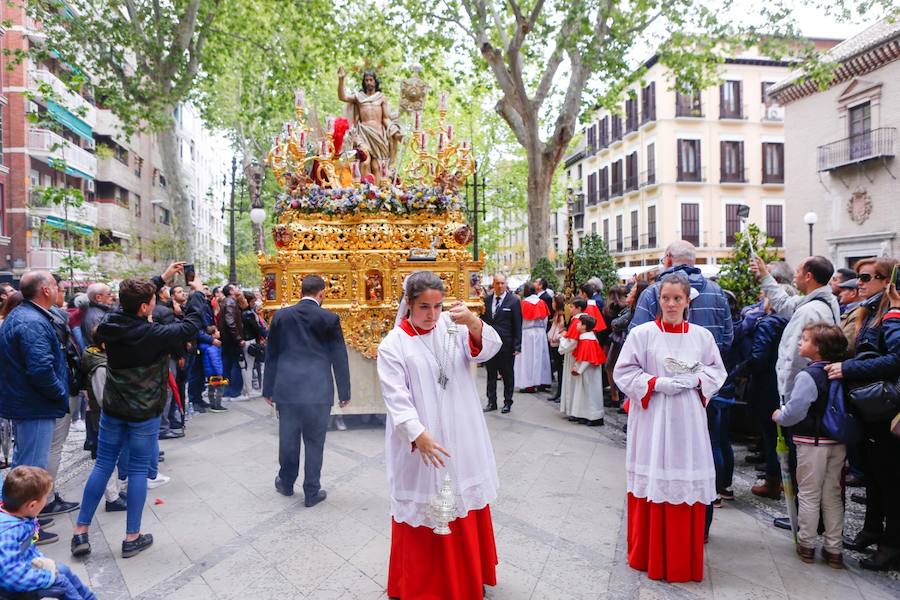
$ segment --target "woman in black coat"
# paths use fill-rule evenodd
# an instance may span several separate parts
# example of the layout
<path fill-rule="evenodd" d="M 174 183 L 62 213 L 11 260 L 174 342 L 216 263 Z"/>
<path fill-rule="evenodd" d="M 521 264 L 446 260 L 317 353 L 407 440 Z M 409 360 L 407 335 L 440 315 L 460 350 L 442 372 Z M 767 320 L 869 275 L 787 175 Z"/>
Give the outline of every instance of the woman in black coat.
<path fill-rule="evenodd" d="M 866 515 L 863 529 L 852 539 L 845 541 L 845 547 L 854 550 L 863 550 L 876 543 L 879 547 L 874 554 L 860 561 L 860 567 L 873 570 L 884 570 L 900 567 L 900 438 L 891 434 L 889 418 L 886 422 L 865 423 L 865 433 L 862 445 L 866 480 Z M 825 367 L 831 379 L 843 379 L 848 387 L 880 381 L 896 381 L 900 376 L 900 340 L 886 337 L 883 319 L 892 307 L 896 283 L 890 289 L 886 289 L 893 268 L 899 262 L 895 259 L 884 257 L 860 261 L 856 266 L 859 275 L 861 292 L 865 294 L 856 342 L 855 357 L 839 363 L 833 363 Z"/>

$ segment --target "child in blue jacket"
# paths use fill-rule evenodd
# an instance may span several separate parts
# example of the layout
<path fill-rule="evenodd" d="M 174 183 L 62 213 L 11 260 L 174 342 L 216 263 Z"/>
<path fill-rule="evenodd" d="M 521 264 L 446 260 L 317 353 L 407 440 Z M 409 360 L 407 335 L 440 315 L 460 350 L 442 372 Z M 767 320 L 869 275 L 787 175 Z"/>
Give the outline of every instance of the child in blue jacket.
<path fill-rule="evenodd" d="M 3 501 L 0 511 L 0 589 L 11 592 L 40 592 L 69 600 L 96 600 L 95 596 L 67 566 L 43 556 L 34 543 L 38 536 L 37 516 L 46 504 L 54 482 L 47 471 L 38 467 L 18 466 L 7 475 L 2 487 Z"/>
<path fill-rule="evenodd" d="M 225 388 L 229 382 L 224 376 L 224 371 L 221 347 L 214 344 L 200 341 L 199 346 L 203 364 L 204 374 L 207 379 L 208 387 L 208 395 L 210 406 L 209 411 L 215 413 L 227 412 L 227 408 L 222 406 L 222 400 Z M 213 341 L 219 340 L 219 332 L 215 325 L 208 326 L 206 331 Z"/>

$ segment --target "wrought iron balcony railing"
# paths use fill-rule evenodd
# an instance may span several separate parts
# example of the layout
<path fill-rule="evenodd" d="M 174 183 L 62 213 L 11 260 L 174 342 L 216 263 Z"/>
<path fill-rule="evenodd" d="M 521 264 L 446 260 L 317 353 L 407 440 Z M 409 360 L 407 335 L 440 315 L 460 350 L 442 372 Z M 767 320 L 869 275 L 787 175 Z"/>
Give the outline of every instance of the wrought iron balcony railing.
<path fill-rule="evenodd" d="M 860 163 L 871 159 L 891 157 L 895 156 L 896 128 L 880 128 L 858 134 L 818 147 L 818 171 L 830 171 L 847 165 Z"/>

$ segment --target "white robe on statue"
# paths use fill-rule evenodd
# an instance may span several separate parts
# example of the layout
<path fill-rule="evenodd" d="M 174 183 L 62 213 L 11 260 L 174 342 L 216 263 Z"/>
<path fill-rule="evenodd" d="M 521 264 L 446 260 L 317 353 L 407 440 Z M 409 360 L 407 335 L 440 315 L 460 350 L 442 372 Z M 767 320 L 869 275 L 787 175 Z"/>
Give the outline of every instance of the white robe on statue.
<path fill-rule="evenodd" d="M 685 504 L 709 504 L 716 498 L 715 473 L 706 414 L 706 402 L 719 390 L 727 376 L 713 335 L 702 327 L 685 323 L 686 330 L 671 331 L 659 321 L 644 323 L 629 332 L 614 369 L 614 380 L 629 399 L 626 453 L 626 490 L 638 498 L 654 503 Z M 664 362 L 668 356 L 687 363 L 700 362 L 701 368 L 697 374 L 700 388 L 686 389 L 675 395 L 666 395 L 656 392 L 647 395 L 657 377 L 670 377 L 678 374 L 668 371 Z"/>
<path fill-rule="evenodd" d="M 418 336 L 409 334 L 402 326 L 395 327 L 378 346 L 377 367 L 386 408 L 386 467 L 391 499 L 391 515 L 395 521 L 417 527 L 424 525 L 431 527 L 435 525 L 429 514 L 429 501 L 438 492 L 445 472 L 450 473 L 456 497 L 457 517 L 464 517 L 469 511 L 483 508 L 497 498 L 498 480 L 495 459 L 480 400 L 470 368 L 470 362 L 483 363 L 495 355 L 503 344 L 493 327 L 483 324 L 481 351 L 470 347 L 468 328 L 457 324 L 458 332 L 448 344 L 448 328 L 452 323 L 448 314 L 444 312 L 433 330 Z M 420 453 L 411 451 L 411 443 L 425 430 L 451 455 L 444 470 L 423 464 Z M 438 385 L 439 361 L 445 365 L 448 381 L 445 391 Z M 445 348 L 449 349 L 450 359 L 444 358 Z"/>
<path fill-rule="evenodd" d="M 515 358 L 514 371 L 514 379 L 516 387 L 520 389 L 552 384 L 552 376 L 546 332 L 546 327 L 549 310 L 544 302 L 536 295 L 532 295 L 521 302 L 522 314 L 522 342 L 520 354 Z"/>

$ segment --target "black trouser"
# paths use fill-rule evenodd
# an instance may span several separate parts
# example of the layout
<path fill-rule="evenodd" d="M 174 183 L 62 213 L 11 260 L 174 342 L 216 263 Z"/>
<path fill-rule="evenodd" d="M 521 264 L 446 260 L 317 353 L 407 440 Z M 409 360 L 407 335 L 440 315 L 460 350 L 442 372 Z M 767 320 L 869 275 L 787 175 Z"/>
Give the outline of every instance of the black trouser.
<path fill-rule="evenodd" d="M 894 549 L 900 549 L 900 439 L 892 435 L 886 423 L 878 423 L 873 426 L 867 427 L 866 438 L 863 442 L 864 468 L 866 487 L 866 512 L 863 530 L 875 534 L 883 534 L 881 544 Z"/>
<path fill-rule="evenodd" d="M 504 400 L 504 405 L 511 405 L 513 402 L 514 384 L 514 361 L 515 359 L 511 345 L 504 342 L 499 352 L 485 363 L 487 375 L 487 398 L 490 405 L 497 405 L 497 374 L 499 373 L 503 380 Z"/>
<path fill-rule="evenodd" d="M 555 397 L 561 397 L 561 389 L 563 377 L 564 356 L 560 354 L 557 347 L 550 346 L 550 356 L 552 372 L 556 374 L 557 382 L 557 389 Z"/>
<path fill-rule="evenodd" d="M 291 489 L 298 476 L 299 470 L 299 457 L 301 449 L 301 438 L 305 450 L 303 491 L 307 499 L 313 498 L 320 491 L 320 475 L 322 466 L 324 445 L 332 404 L 289 404 L 281 403 L 277 405 L 279 417 L 279 477 L 285 489 Z"/>

